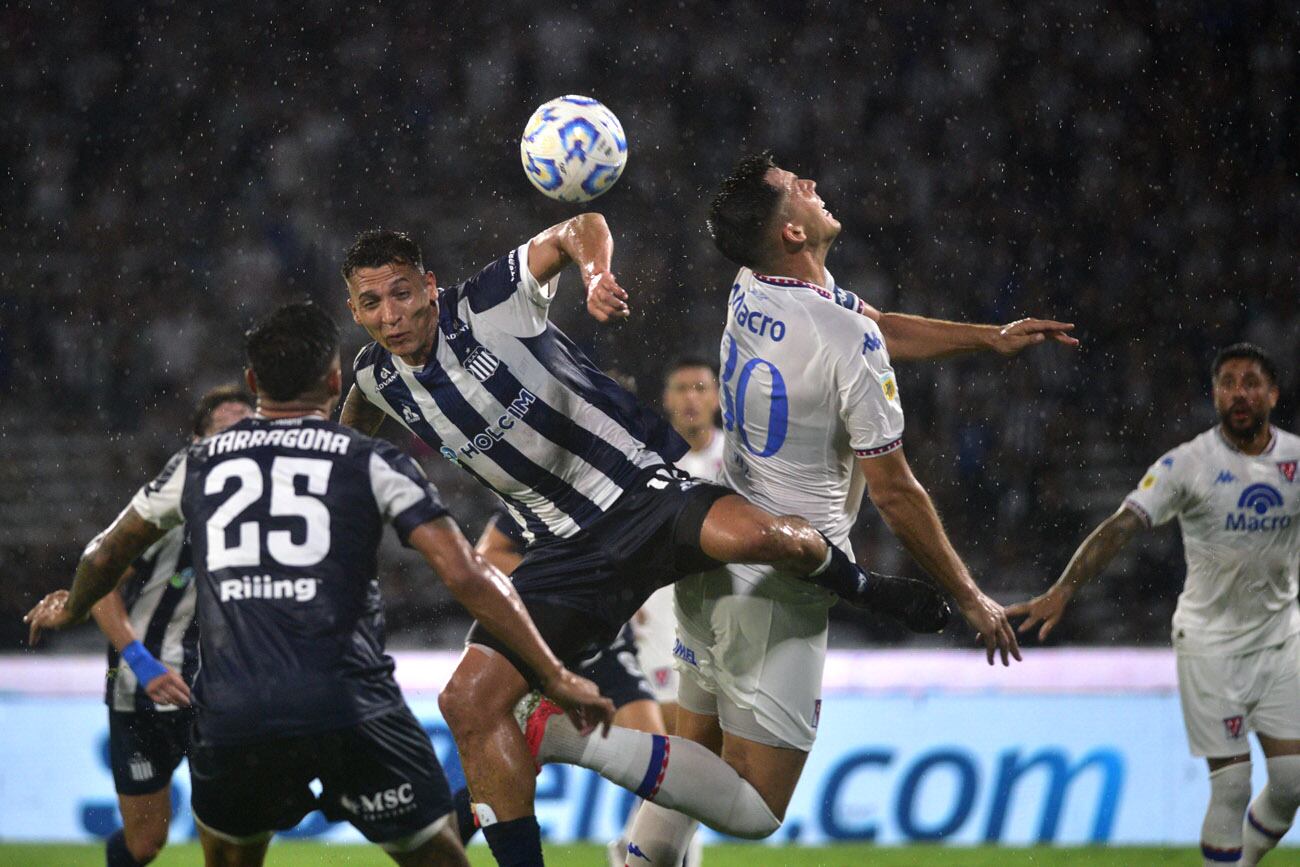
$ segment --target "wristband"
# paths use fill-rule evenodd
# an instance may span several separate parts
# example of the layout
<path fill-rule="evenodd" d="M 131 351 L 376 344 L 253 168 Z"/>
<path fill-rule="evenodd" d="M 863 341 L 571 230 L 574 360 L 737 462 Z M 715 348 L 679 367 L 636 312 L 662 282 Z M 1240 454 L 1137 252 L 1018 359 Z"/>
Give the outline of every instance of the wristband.
<path fill-rule="evenodd" d="M 165 674 L 167 670 L 144 646 L 139 640 L 135 640 L 121 650 L 121 657 L 127 664 L 136 676 L 139 683 L 144 687 L 157 677 Z"/>

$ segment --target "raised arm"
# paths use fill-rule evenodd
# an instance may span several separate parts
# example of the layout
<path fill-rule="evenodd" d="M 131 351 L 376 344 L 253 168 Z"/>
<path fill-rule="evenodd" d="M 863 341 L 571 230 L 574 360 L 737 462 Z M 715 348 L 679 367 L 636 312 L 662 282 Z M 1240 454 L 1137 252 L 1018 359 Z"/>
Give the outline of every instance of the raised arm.
<path fill-rule="evenodd" d="M 339 418 L 339 423 L 372 437 L 378 432 L 386 417 L 383 411 L 367 400 L 358 386 L 354 384 L 346 396 Z"/>
<path fill-rule="evenodd" d="M 594 684 L 568 671 L 555 656 L 537 631 L 526 609 L 508 579 L 473 550 L 455 523 L 449 518 L 443 517 L 419 525 L 410 532 L 408 541 L 426 560 L 454 596 L 486 629 L 506 643 L 537 676 L 544 692 L 568 711 L 577 713 L 588 723 L 598 722 L 607 725 L 613 716 L 613 703 L 601 696 Z"/>
<path fill-rule="evenodd" d="M 627 317 L 630 313 L 626 293 L 618 284 L 611 271 L 613 239 L 604 217 L 597 213 L 584 213 L 551 227 L 532 238 L 529 247 L 529 270 L 540 283 L 547 283 L 569 264 L 577 263 L 582 273 L 588 312 L 598 321 L 603 323 Z"/>
<path fill-rule="evenodd" d="M 1050 340 L 1072 347 L 1080 342 L 1066 333 L 1074 328 L 1074 324 L 1040 319 L 1021 319 L 1003 326 L 953 322 L 900 313 L 880 313 L 872 309 L 867 312 L 877 323 L 885 339 L 890 357 L 894 360 L 923 360 L 940 358 L 976 351 L 993 351 L 1005 356 L 1014 355 L 1026 348 Z"/>
<path fill-rule="evenodd" d="M 127 507 L 112 524 L 88 545 L 79 562 L 71 590 L 56 591 L 48 595 L 25 616 L 24 621 L 30 625 L 29 642 L 35 645 L 44 629 L 57 629 L 82 622 L 87 618 L 96 602 L 115 589 L 124 572 L 132 562 L 166 532 L 144 519 L 131 507 Z"/>
<path fill-rule="evenodd" d="M 985 644 L 989 664 L 993 663 L 995 652 L 1000 652 L 1004 666 L 1009 664 L 1009 655 L 1021 659 L 1016 637 L 1001 606 L 981 591 L 951 544 L 930 498 L 913 474 L 901 448 L 880 456 L 860 459 L 860 465 L 865 475 L 870 498 L 894 534 L 918 563 L 952 595 L 960 611 Z"/>
<path fill-rule="evenodd" d="M 1100 573 L 1136 534 L 1148 527 L 1146 519 L 1126 503 L 1093 530 L 1076 551 L 1058 580 L 1044 593 L 1029 601 L 1009 606 L 1007 610 L 1009 616 L 1028 616 L 1019 627 L 1019 633 L 1025 633 L 1040 621 L 1039 640 L 1045 639 L 1060 620 L 1068 603 L 1079 588 Z"/>

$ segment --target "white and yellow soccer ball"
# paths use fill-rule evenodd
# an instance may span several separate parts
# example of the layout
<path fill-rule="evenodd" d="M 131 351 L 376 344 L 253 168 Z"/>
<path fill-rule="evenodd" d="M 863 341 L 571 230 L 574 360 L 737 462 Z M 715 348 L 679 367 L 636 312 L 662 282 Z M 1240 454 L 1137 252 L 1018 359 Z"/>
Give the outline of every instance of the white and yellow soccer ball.
<path fill-rule="evenodd" d="M 550 198 L 569 203 L 587 202 L 599 196 L 612 187 L 622 174 L 627 158 L 627 140 L 618 118 L 599 101 L 585 96 L 567 95 L 548 101 L 535 111 L 527 122 L 520 146 L 522 163 L 527 177 L 534 187 Z"/>

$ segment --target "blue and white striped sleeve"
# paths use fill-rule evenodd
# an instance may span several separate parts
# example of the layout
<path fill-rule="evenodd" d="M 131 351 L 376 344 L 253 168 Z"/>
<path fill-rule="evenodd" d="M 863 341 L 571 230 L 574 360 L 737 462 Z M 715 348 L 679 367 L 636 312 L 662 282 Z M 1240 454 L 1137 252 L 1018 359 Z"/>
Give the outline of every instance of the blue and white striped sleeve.
<path fill-rule="evenodd" d="M 543 284 L 534 277 L 528 266 L 529 241 L 489 265 L 472 278 L 464 283 L 461 289 L 462 297 L 468 300 L 471 312 L 508 333 L 523 337 L 535 336 L 546 329 L 549 306 L 555 294 L 558 276 Z"/>
<path fill-rule="evenodd" d="M 392 524 L 402 543 L 407 544 L 410 533 L 418 526 L 449 514 L 449 510 L 442 503 L 435 487 L 414 460 L 387 443 L 377 442 L 369 458 L 369 473 L 372 492 L 381 515 L 385 521 Z"/>
<path fill-rule="evenodd" d="M 146 521 L 162 529 L 168 530 L 184 522 L 181 510 L 181 500 L 186 473 L 188 449 L 183 449 L 171 457 L 160 473 L 150 482 L 139 490 L 129 506 Z"/>

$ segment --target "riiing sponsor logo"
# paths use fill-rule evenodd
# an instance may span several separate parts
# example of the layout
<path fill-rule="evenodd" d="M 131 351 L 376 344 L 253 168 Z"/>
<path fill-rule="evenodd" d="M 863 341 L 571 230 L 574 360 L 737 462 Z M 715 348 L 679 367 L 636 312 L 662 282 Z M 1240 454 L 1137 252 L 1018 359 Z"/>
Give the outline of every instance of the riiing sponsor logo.
<path fill-rule="evenodd" d="M 340 805 L 351 814 L 369 819 L 373 819 L 397 816 L 414 809 L 415 798 L 412 785 L 408 782 L 395 787 L 369 794 L 359 794 L 355 798 L 342 794 L 339 799 Z"/>
<path fill-rule="evenodd" d="M 515 425 L 517 421 L 524 418 L 537 399 L 536 395 L 525 388 L 521 388 L 517 396 L 506 408 L 506 412 L 501 415 L 481 433 L 475 435 L 470 441 L 460 448 L 460 454 L 467 458 L 486 453 L 498 442 L 505 438 L 507 431 Z"/>
<path fill-rule="evenodd" d="M 255 575 L 238 578 L 224 579 L 218 585 L 219 598 L 221 602 L 261 599 L 275 600 L 290 599 L 299 602 L 311 601 L 317 594 L 319 579 L 312 578 L 278 579 L 268 575 Z"/>

